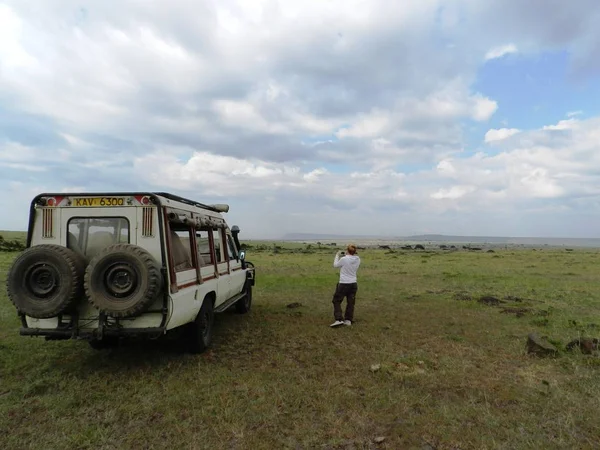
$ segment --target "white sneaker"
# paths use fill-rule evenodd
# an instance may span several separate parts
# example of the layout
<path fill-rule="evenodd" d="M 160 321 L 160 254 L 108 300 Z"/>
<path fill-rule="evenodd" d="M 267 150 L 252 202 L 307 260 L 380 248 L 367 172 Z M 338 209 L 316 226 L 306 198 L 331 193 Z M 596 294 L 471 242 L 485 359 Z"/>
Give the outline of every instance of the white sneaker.
<path fill-rule="evenodd" d="M 335 322 L 330 325 L 330 327 L 337 327 L 344 324 L 344 323 L 345 322 L 341 321 L 336 320 Z"/>
<path fill-rule="evenodd" d="M 349 326 L 351 326 L 351 321 L 349 320 L 344 320 L 344 325 Z"/>

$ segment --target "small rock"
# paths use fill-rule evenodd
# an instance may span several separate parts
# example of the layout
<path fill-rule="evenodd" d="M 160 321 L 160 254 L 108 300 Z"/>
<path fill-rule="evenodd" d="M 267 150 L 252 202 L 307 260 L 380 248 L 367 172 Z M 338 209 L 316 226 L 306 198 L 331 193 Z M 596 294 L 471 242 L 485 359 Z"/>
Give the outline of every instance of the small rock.
<path fill-rule="evenodd" d="M 287 305 L 287 308 L 297 308 L 302 306 L 302 304 L 298 302 L 293 302 L 295 303 L 291 303 Z"/>
<path fill-rule="evenodd" d="M 501 312 L 502 313 L 511 314 L 515 314 L 516 317 L 521 317 L 530 312 L 532 310 L 528 308 L 503 308 Z"/>
<path fill-rule="evenodd" d="M 528 335 L 527 346 L 527 353 L 534 354 L 540 356 L 556 356 L 558 353 L 558 349 L 544 338 L 540 338 L 536 333 L 532 333 Z"/>
<path fill-rule="evenodd" d="M 592 354 L 598 350 L 600 340 L 596 338 L 577 338 L 567 344 L 566 349 L 569 351 L 573 351 L 577 346 L 583 354 Z"/>
<path fill-rule="evenodd" d="M 455 293 L 454 298 L 456 300 L 464 301 L 468 301 L 472 300 L 472 296 L 467 293 L 463 292 L 457 292 L 459 293 Z"/>
<path fill-rule="evenodd" d="M 381 365 L 379 364 L 373 364 L 375 365 L 371 365 L 370 369 L 372 372 L 376 372 L 380 370 L 381 369 Z"/>
<path fill-rule="evenodd" d="M 374 443 L 375 443 L 379 444 L 384 442 L 386 438 L 382 436 L 378 436 L 373 439 Z"/>
<path fill-rule="evenodd" d="M 502 301 L 497 298 L 492 296 L 483 296 L 477 301 L 480 303 L 485 304 L 491 306 L 496 306 L 500 304 L 501 302 Z"/>

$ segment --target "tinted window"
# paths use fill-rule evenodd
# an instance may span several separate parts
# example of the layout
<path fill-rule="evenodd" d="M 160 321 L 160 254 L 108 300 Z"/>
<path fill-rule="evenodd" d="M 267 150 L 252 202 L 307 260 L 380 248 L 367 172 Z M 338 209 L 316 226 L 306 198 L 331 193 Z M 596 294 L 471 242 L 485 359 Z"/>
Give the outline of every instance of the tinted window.
<path fill-rule="evenodd" d="M 193 268 L 192 252 L 191 235 L 189 229 L 181 230 L 177 230 L 171 229 L 171 249 L 175 271 L 185 271 Z"/>
<path fill-rule="evenodd" d="M 213 231 L 213 237 L 215 250 L 215 254 L 217 262 L 218 263 L 222 262 L 221 241 L 221 234 L 220 230 L 216 229 L 214 230 Z"/>
<path fill-rule="evenodd" d="M 107 217 L 105 218 L 74 218 L 69 221 L 68 226 L 68 231 L 67 246 L 76 252 L 81 253 L 90 258 L 96 255 L 99 251 L 108 246 L 119 243 L 129 243 L 129 223 L 127 219 L 116 217 Z"/>
<path fill-rule="evenodd" d="M 209 232 L 206 230 L 202 230 L 204 231 L 196 232 L 196 241 L 198 249 L 198 254 L 200 266 L 204 266 L 213 265 L 214 263 L 213 255 L 210 250 Z"/>
<path fill-rule="evenodd" d="M 237 259 L 237 254 L 236 250 L 232 237 L 228 235 L 227 237 L 229 250 L 229 258 L 230 260 L 234 260 Z"/>

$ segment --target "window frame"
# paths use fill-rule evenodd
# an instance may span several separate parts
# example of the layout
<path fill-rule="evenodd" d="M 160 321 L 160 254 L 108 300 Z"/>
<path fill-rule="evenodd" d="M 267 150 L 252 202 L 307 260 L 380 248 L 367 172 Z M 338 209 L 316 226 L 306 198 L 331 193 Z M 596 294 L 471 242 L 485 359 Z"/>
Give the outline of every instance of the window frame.
<path fill-rule="evenodd" d="M 74 220 L 85 220 L 89 221 L 94 220 L 104 220 L 117 219 L 124 220 L 127 225 L 127 242 L 117 242 L 122 243 L 130 244 L 131 242 L 132 231 L 131 230 L 131 223 L 128 217 L 122 216 L 116 216 L 112 215 L 108 216 L 85 216 L 77 215 L 69 218 L 66 223 L 66 247 L 72 250 L 77 251 L 76 249 L 71 249 L 68 245 L 71 222 Z M 78 238 L 76 235 L 78 242 L 78 246 L 81 251 L 83 255 L 87 257 L 87 250 L 89 239 L 89 225 L 88 225 L 86 234 L 85 243 L 85 247 L 81 247 L 81 231 Z"/>
<path fill-rule="evenodd" d="M 170 281 L 170 289 L 171 293 L 176 293 L 181 289 L 201 283 L 200 268 L 198 262 L 196 246 L 196 240 L 195 229 L 192 224 L 178 224 L 169 220 L 167 209 L 163 209 L 164 224 L 163 229 L 166 247 L 166 253 L 168 264 L 168 269 Z M 184 270 L 176 270 L 174 262 L 173 244 L 171 232 L 183 231 L 187 230 L 191 234 L 189 239 L 192 267 Z M 194 282 L 188 281 L 179 283 L 177 279 L 177 275 L 192 270 L 196 271 L 196 278 Z"/>
<path fill-rule="evenodd" d="M 226 262 L 225 259 L 224 251 L 222 250 L 223 246 L 223 240 L 221 232 L 219 227 L 211 227 L 211 232 L 213 243 L 213 252 L 215 259 L 215 265 L 217 266 Z M 218 253 L 217 248 L 215 237 L 216 234 L 219 240 Z M 218 259 L 217 257 L 218 254 Z"/>
<path fill-rule="evenodd" d="M 229 260 L 230 261 L 234 260 L 239 263 L 239 255 L 234 242 L 233 239 L 232 235 L 225 233 L 227 239 L 229 252 L 233 247 L 233 255 L 230 255 Z"/>
<path fill-rule="evenodd" d="M 209 255 L 211 259 L 207 264 L 200 266 L 202 268 L 213 266 L 216 266 L 216 260 L 213 242 L 212 241 L 212 235 L 210 227 L 202 227 L 199 229 L 194 229 L 194 233 L 196 242 L 196 252 L 199 252 L 198 241 L 198 234 L 204 232 L 208 233 L 206 239 L 208 243 Z M 204 238 L 201 239 L 204 240 Z M 204 261 L 204 256 L 203 259 Z"/>

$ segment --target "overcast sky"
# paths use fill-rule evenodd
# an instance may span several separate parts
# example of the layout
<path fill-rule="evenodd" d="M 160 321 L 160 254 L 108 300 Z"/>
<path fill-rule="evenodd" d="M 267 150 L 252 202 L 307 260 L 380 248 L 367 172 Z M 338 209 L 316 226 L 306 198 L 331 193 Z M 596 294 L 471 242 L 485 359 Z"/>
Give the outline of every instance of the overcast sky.
<path fill-rule="evenodd" d="M 600 3 L 596 0 L 422 0 L 413 2 L 346 0 L 175 0 L 167 2 L 56 0 L 0 0 L 0 229 L 26 230 L 29 201 L 37 192 L 50 191 L 162 190 L 208 202 L 230 203 L 229 223 L 241 226 L 243 238 L 277 238 L 289 232 L 402 235 L 422 233 L 517 236 L 600 237 L 600 26 Z"/>

